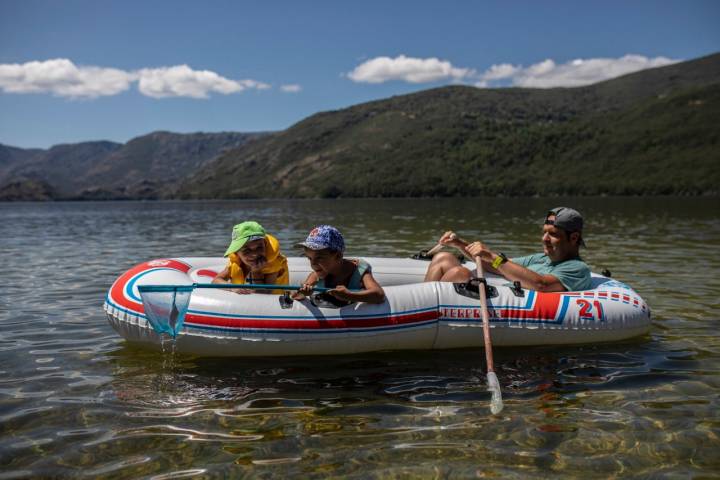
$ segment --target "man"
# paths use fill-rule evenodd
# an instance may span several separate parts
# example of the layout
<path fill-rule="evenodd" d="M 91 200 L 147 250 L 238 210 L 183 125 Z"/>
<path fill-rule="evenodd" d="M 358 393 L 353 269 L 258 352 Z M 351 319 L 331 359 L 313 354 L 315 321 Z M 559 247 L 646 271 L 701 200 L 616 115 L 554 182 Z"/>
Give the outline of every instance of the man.
<path fill-rule="evenodd" d="M 523 288 L 544 292 L 575 291 L 589 289 L 591 284 L 590 269 L 579 256 L 579 247 L 585 245 L 582 237 L 583 219 L 578 211 L 566 207 L 557 207 L 547 213 L 544 224 L 542 240 L 544 253 L 517 258 L 509 259 L 502 253 L 495 253 L 480 241 L 469 243 L 459 238 L 452 232 L 446 232 L 439 241 L 440 244 L 452 246 L 466 252 L 472 257 L 480 257 L 485 271 L 498 274 L 510 281 L 519 281 Z M 426 274 L 425 281 L 467 282 L 473 273 L 461 265 L 457 257 L 448 252 L 441 252 L 434 256 Z"/>

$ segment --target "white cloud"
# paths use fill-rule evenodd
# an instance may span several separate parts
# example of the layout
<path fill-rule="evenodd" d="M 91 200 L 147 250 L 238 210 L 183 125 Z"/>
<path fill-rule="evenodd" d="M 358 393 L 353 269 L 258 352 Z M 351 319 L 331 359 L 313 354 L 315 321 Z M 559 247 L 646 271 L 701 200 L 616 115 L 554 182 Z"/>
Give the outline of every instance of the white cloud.
<path fill-rule="evenodd" d="M 243 87 L 252 89 L 263 90 L 270 89 L 272 85 L 265 83 L 248 79 L 238 81 Z"/>
<path fill-rule="evenodd" d="M 347 75 L 351 80 L 361 83 L 381 83 L 394 80 L 404 81 L 412 83 L 426 83 L 447 80 L 460 81 L 474 72 L 469 69 L 455 67 L 448 61 L 444 61 L 437 58 L 414 58 L 401 55 L 395 58 L 385 57 L 377 57 L 364 62 Z"/>
<path fill-rule="evenodd" d="M 211 93 L 230 94 L 249 89 L 265 90 L 271 88 L 269 84 L 250 79 L 234 80 L 223 77 L 214 72 L 206 70 L 194 70 L 186 65 L 155 68 L 146 68 L 136 71 L 126 71 L 118 69 L 93 66 L 77 66 L 69 59 L 54 59 L 43 61 L 33 61 L 22 64 L 0 64 L 0 90 L 6 93 L 24 94 L 29 93 L 50 93 L 56 96 L 72 98 L 94 98 L 119 94 L 129 89 L 137 81 L 139 91 L 144 95 L 155 98 L 175 97 L 208 98 Z"/>
<path fill-rule="evenodd" d="M 514 86 L 540 88 L 563 87 L 573 87 L 587 85 L 645 69 L 667 65 L 681 61 L 663 57 L 648 58 L 640 55 L 626 55 L 619 58 L 603 58 L 577 59 L 559 65 L 550 59 L 525 67 L 506 64 L 494 65 L 480 75 L 475 85 L 481 87 L 510 85 Z"/>
<path fill-rule="evenodd" d="M 208 98 L 211 92 L 225 94 L 230 94 L 239 92 L 249 88 L 264 89 L 269 88 L 269 85 L 252 80 L 245 80 L 237 81 L 228 79 L 208 70 L 194 70 L 185 64 L 177 66 L 147 69 L 142 69 L 138 72 L 139 80 L 138 88 L 142 94 L 155 98 L 175 97 Z"/>
<path fill-rule="evenodd" d="M 295 93 L 299 92 L 303 89 L 300 85 L 296 84 L 286 84 L 288 85 L 283 85 L 280 87 L 281 91 L 285 92 L 286 93 Z"/>
<path fill-rule="evenodd" d="M 115 95 L 129 89 L 132 82 L 135 78 L 135 74 L 118 69 L 89 66 L 77 66 L 71 61 L 67 59 L 53 59 L 45 61 L 33 61 L 22 64 L 0 64 L 0 89 L 6 93 L 50 93 L 56 96 L 75 98 L 96 98 L 102 96 Z"/>
<path fill-rule="evenodd" d="M 497 80 L 507 78 L 512 76 L 521 68 L 506 63 L 502 64 L 494 65 L 483 74 L 483 78 L 489 81 L 493 80 Z"/>

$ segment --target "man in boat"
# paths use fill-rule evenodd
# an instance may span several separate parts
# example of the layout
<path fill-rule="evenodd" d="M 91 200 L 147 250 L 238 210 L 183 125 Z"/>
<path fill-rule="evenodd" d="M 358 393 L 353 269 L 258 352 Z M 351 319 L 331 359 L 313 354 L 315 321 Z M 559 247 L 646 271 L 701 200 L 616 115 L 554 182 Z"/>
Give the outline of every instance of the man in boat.
<path fill-rule="evenodd" d="M 543 253 L 509 259 L 502 253 L 496 253 L 480 241 L 468 242 L 461 239 L 452 231 L 447 232 L 438 240 L 440 244 L 454 247 L 474 258 L 479 256 L 483 264 L 484 271 L 498 274 L 510 281 L 519 281 L 523 288 L 544 292 L 576 291 L 588 289 L 591 285 L 590 269 L 579 256 L 579 248 L 585 245 L 582 237 L 583 219 L 580 213 L 569 207 L 558 207 L 549 211 L 545 216 L 542 239 Z M 472 272 L 463 266 L 456 256 L 449 252 L 440 252 L 433 257 L 426 274 L 425 281 L 467 282 L 472 276 Z"/>

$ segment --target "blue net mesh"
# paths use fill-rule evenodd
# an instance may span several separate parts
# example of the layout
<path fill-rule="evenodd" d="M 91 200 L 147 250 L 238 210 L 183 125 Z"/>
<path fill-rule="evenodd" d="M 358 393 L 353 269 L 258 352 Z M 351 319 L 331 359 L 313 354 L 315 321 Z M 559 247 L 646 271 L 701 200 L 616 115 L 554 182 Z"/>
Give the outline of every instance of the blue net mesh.
<path fill-rule="evenodd" d="M 167 334 L 175 338 L 182 328 L 184 320 L 189 304 L 192 291 L 192 286 L 139 286 L 138 289 L 143 302 L 145 313 L 148 321 L 156 333 L 161 334 Z"/>

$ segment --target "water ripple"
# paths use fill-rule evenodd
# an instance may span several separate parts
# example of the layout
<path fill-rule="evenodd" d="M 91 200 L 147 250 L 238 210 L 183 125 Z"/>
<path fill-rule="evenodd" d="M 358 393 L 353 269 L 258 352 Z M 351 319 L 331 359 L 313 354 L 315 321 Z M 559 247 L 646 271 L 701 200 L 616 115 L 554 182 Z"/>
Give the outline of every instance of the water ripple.
<path fill-rule="evenodd" d="M 720 207 L 703 199 L 602 199 L 457 199 L 397 200 L 0 204 L 5 268 L 0 304 L 0 479 L 68 477 L 158 478 L 414 478 L 529 477 L 576 478 L 580 473 L 594 477 L 713 477 L 720 469 L 720 341 L 717 336 L 720 282 Z M 128 345 L 109 327 L 101 307 L 106 290 L 118 274 L 142 260 L 167 256 L 215 256 L 225 250 L 229 225 L 252 217 L 269 227 L 285 246 L 300 240 L 317 221 L 336 224 L 344 232 L 350 255 L 406 256 L 433 245 L 442 232 L 451 227 L 467 238 L 478 238 L 512 256 L 535 252 L 539 244 L 538 219 L 555 203 L 576 205 L 588 217 L 588 249 L 583 253 L 593 269 L 611 268 L 614 277 L 633 285 L 653 308 L 653 332 L 644 338 L 614 344 L 495 349 L 495 366 L 502 385 L 505 409 L 499 416 L 490 414 L 482 350 L 383 353 L 322 358 L 207 359 L 159 354 Z M 53 238 L 46 237 L 47 225 L 53 225 Z"/>

